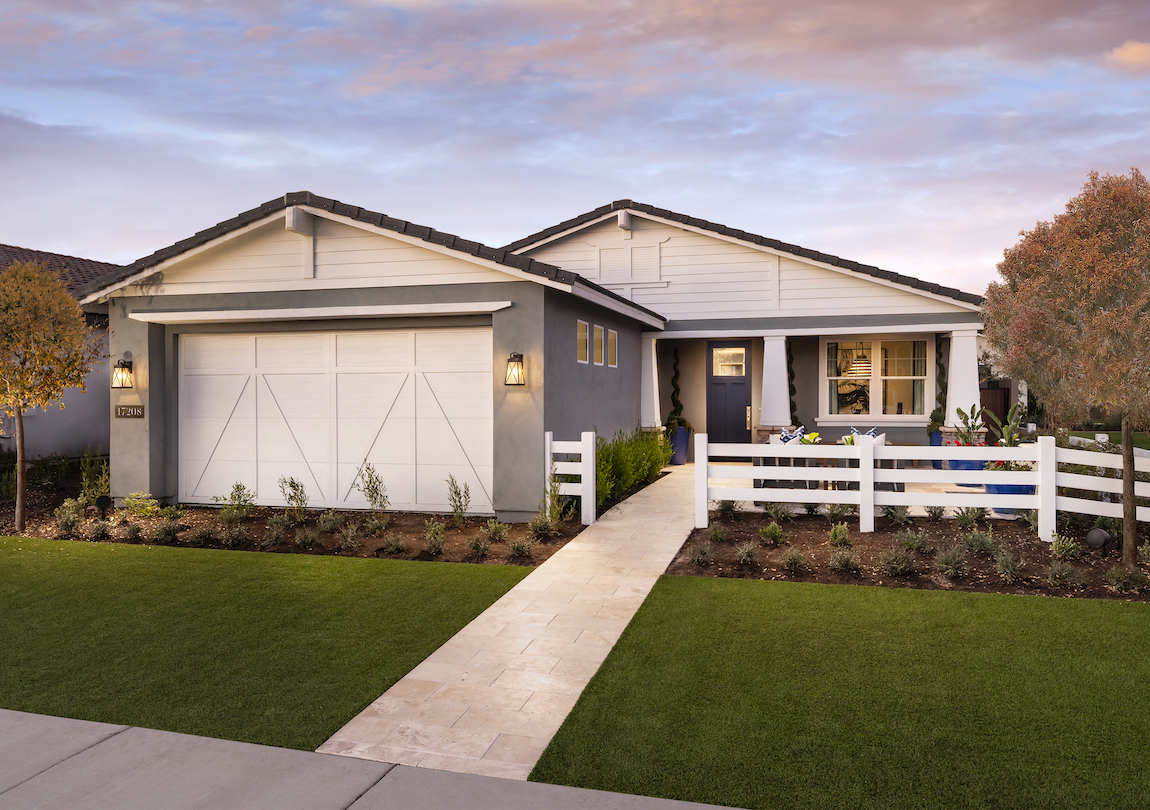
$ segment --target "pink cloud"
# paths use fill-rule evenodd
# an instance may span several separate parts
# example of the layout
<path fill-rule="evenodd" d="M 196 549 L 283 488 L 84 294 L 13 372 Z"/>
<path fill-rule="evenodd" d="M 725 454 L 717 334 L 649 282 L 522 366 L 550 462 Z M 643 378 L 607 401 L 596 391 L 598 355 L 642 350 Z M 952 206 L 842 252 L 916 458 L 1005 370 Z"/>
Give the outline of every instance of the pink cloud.
<path fill-rule="evenodd" d="M 1120 46 L 1115 48 L 1106 54 L 1106 58 L 1125 68 L 1145 69 L 1150 68 L 1150 43 L 1128 40 Z"/>

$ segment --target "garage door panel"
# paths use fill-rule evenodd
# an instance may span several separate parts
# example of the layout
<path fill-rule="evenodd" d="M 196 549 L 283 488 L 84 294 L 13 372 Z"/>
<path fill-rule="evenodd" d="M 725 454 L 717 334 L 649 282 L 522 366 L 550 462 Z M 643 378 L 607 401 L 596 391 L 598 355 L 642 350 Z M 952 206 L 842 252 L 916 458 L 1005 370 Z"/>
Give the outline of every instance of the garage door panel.
<path fill-rule="evenodd" d="M 191 485 L 195 487 L 188 495 L 203 499 L 210 499 L 214 497 L 227 497 L 236 481 L 251 485 L 256 479 L 256 464 L 249 460 L 226 460 L 214 458 L 205 469 L 191 471 Z M 194 468 L 199 466 L 197 462 L 192 462 L 190 466 Z"/>
<path fill-rule="evenodd" d="M 435 464 L 421 464 L 417 472 L 417 485 L 421 505 L 445 511 L 450 509 L 447 480 L 450 473 L 462 489 L 465 483 L 470 488 L 471 501 L 471 511 L 487 512 L 491 510 L 491 503 L 487 494 L 490 490 L 490 472 L 485 475 L 479 471 L 463 470 L 453 465 Z M 489 480 L 482 480 L 485 476 Z"/>
<path fill-rule="evenodd" d="M 341 334 L 336 336 L 336 349 L 337 365 L 340 369 L 349 368 L 387 368 L 391 367 L 408 368 L 414 364 L 414 335 L 409 332 Z"/>
<path fill-rule="evenodd" d="M 261 335 L 256 338 L 256 365 L 263 371 L 278 369 L 292 370 L 307 369 L 325 369 L 328 364 L 328 350 L 329 338 L 325 333 L 304 335 Z"/>
<path fill-rule="evenodd" d="M 301 416 L 307 417 L 316 416 L 326 419 L 329 411 L 330 383 L 328 376 L 324 374 L 260 374 L 263 392 L 269 395 L 259 397 L 259 414 L 261 418 L 282 415 L 286 417 Z"/>
<path fill-rule="evenodd" d="M 366 420 L 340 420 L 338 424 L 338 460 L 342 463 L 361 463 L 365 458 L 372 463 L 415 464 L 415 419 L 390 419 L 381 426 L 379 419 Z"/>
<path fill-rule="evenodd" d="M 490 372 L 492 365 L 492 341 L 490 331 L 436 331 L 416 333 L 415 350 L 416 365 L 420 371 L 431 371 L 439 369 L 448 371 L 471 370 Z"/>
<path fill-rule="evenodd" d="M 249 418 L 234 418 L 229 420 L 217 419 L 192 419 L 185 422 L 186 437 L 185 442 L 189 450 L 185 454 L 185 458 L 207 460 L 241 460 L 254 461 L 256 457 L 255 426 L 256 420 Z"/>
<path fill-rule="evenodd" d="M 388 414 L 411 417 L 413 398 L 408 373 L 391 373 L 387 374 L 341 374 L 337 376 L 337 415 L 340 420 L 350 417 L 367 417 L 380 421 Z"/>
<path fill-rule="evenodd" d="M 233 375 L 229 374 L 208 376 L 192 375 L 185 378 L 184 387 L 184 400 L 189 413 L 194 413 L 198 417 L 217 417 L 226 419 L 230 416 L 244 416 L 254 414 L 255 396 L 254 387 L 250 383 L 250 375 L 246 374 Z"/>
<path fill-rule="evenodd" d="M 250 336 L 208 335 L 188 335 L 183 342 L 183 363 L 186 371 L 219 371 L 227 369 L 250 369 L 255 365 L 254 338 Z"/>
<path fill-rule="evenodd" d="M 438 372 L 424 374 L 421 379 L 426 391 L 433 396 L 435 408 L 449 419 L 464 417 L 477 417 L 490 420 L 493 412 L 493 399 L 491 395 L 491 373 L 475 372 L 454 373 Z"/>

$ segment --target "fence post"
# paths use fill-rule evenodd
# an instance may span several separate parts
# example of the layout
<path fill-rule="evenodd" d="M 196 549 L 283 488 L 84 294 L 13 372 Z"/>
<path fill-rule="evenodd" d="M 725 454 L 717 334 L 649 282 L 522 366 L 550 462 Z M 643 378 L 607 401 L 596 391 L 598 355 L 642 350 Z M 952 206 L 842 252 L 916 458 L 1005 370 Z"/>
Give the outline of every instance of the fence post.
<path fill-rule="evenodd" d="M 708 448 L 707 433 L 697 433 L 695 437 L 695 474 L 696 478 L 695 489 L 695 528 L 707 528 L 708 524 Z"/>
<path fill-rule="evenodd" d="M 860 476 L 859 491 L 860 497 L 859 530 L 863 533 L 872 533 L 874 529 L 875 512 L 874 495 L 874 438 L 866 434 L 855 436 L 855 446 L 859 455 L 859 468 Z"/>
<path fill-rule="evenodd" d="M 597 505 L 596 500 L 596 434 L 592 432 L 582 432 L 581 437 L 582 448 L 581 453 L 581 521 L 583 525 L 590 525 L 595 522 Z"/>
<path fill-rule="evenodd" d="M 552 479 L 553 457 L 553 432 L 547 430 L 544 435 L 544 480 L 545 486 L 543 499 L 545 514 L 550 514 L 552 506 L 550 499 Z"/>
<path fill-rule="evenodd" d="M 1051 542 L 1056 529 L 1057 511 L 1056 501 L 1057 495 L 1056 479 L 1057 473 L 1057 450 L 1055 437 L 1050 436 L 1042 436 L 1037 439 L 1038 449 L 1038 480 L 1037 491 L 1039 500 L 1038 519 L 1038 535 L 1043 542 Z"/>

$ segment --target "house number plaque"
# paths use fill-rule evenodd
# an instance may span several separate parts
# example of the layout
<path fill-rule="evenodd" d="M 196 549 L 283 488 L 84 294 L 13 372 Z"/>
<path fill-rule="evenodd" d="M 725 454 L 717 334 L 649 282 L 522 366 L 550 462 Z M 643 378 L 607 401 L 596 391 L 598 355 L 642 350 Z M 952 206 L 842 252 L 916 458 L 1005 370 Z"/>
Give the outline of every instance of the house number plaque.
<path fill-rule="evenodd" d="M 127 406 L 116 406 L 115 411 L 115 418 L 143 418 L 145 409 L 143 405 L 129 405 Z"/>

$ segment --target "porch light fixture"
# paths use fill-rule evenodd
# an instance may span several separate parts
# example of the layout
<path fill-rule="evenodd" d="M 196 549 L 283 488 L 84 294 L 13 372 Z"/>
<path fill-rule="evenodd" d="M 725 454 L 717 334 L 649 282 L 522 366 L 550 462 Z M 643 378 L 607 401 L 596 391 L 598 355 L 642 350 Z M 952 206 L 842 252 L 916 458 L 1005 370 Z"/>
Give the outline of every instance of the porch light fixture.
<path fill-rule="evenodd" d="M 132 361 L 120 359 L 116 364 L 112 371 L 110 387 L 113 388 L 129 389 L 133 387 L 132 366 Z"/>
<path fill-rule="evenodd" d="M 523 355 L 520 353 L 511 353 L 507 362 L 505 385 L 525 385 L 525 375 L 523 361 Z"/>

